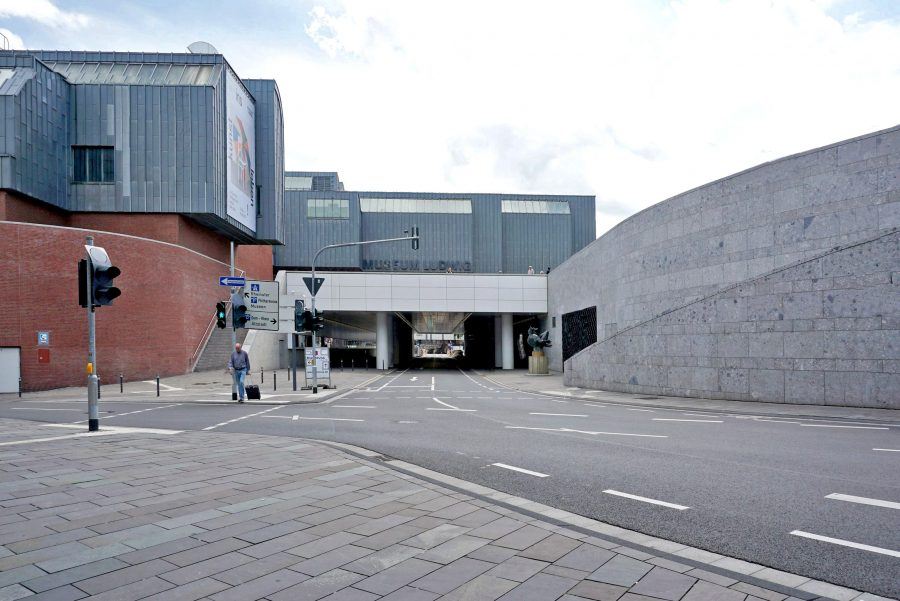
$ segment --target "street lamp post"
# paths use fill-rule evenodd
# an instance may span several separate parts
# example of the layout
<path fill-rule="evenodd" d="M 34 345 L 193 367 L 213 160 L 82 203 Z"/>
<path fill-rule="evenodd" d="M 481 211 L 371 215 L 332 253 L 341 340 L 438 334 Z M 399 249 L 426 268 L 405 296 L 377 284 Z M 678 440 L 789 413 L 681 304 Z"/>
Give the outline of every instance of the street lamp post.
<path fill-rule="evenodd" d="M 404 232 L 411 234 L 403 237 L 376 240 L 342 243 L 327 245 L 321 248 L 314 254 L 311 265 L 311 283 L 310 287 L 311 297 L 311 309 L 312 317 L 315 318 L 316 314 L 316 294 L 317 290 L 315 265 L 318 258 L 321 253 L 329 249 L 344 247 L 359 246 L 405 241 L 412 241 L 414 249 L 418 249 L 418 243 L 419 239 L 418 228 L 414 226 L 412 229 Z M 314 356 L 312 373 L 313 377 L 312 388 L 313 394 L 317 394 L 317 358 L 315 354 L 317 347 L 317 339 L 316 330 L 312 329 L 312 343 Z"/>

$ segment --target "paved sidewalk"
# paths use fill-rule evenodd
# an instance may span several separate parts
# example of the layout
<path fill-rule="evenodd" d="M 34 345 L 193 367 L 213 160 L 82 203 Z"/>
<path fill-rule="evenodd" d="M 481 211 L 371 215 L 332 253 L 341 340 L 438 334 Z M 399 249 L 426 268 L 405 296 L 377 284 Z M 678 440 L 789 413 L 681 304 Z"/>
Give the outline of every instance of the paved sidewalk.
<path fill-rule="evenodd" d="M 811 599 L 833 592 L 836 599 L 876 600 L 880 598 L 800 578 L 807 592 L 791 590 L 703 564 L 700 558 L 673 558 L 522 514 L 510 507 L 458 492 L 321 444 L 269 436 L 110 429 L 98 435 L 15 420 L 0 420 L 0 599 L 72 600 L 90 597 L 104 600 L 159 599 L 268 600 L 391 601 L 465 600 L 606 601 L 741 601 Z M 771 571 L 775 580 L 792 575 Z"/>
<path fill-rule="evenodd" d="M 725 411 L 729 412 L 798 417 L 810 417 L 877 420 L 897 422 L 900 418 L 897 410 L 802 404 L 789 404 L 723 400 L 612 392 L 564 385 L 563 375 L 555 372 L 545 376 L 529 376 L 526 370 L 496 371 L 478 371 L 478 373 L 501 385 L 525 392 L 541 393 L 556 396 L 592 401 L 601 401 L 646 407 Z"/>
<path fill-rule="evenodd" d="M 117 374 L 103 376 L 101 392 L 103 400 L 153 401 L 174 400 L 181 402 L 231 402 L 232 376 L 224 370 L 213 370 L 163 378 L 160 379 L 160 397 L 156 396 L 156 379 L 125 382 L 121 393 Z M 286 369 L 276 370 L 266 370 L 262 376 L 258 370 L 252 374 L 252 383 L 260 386 L 262 399 L 250 404 L 281 404 L 317 402 L 363 384 L 387 373 L 375 369 L 337 370 L 332 372 L 332 382 L 334 389 L 319 388 L 318 394 L 314 395 L 310 390 L 300 390 L 304 384 L 302 369 L 298 369 L 298 390 L 293 392 L 293 384 Z M 50 390 L 22 393 L 22 399 L 33 400 L 87 399 L 86 387 L 69 387 Z M 16 393 L 0 394 L 0 401 L 17 399 Z"/>

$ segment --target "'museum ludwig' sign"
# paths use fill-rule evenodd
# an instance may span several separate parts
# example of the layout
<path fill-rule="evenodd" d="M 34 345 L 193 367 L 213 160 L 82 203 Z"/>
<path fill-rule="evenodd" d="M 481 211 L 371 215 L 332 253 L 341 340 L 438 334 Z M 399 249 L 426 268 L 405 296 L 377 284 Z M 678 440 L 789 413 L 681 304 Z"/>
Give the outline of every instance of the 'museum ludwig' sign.
<path fill-rule="evenodd" d="M 413 260 L 384 260 L 374 259 L 374 260 L 362 260 L 362 269 L 372 271 L 384 271 L 437 272 L 447 272 L 449 268 L 454 272 L 472 272 L 472 266 L 470 261 L 452 260 L 442 260 L 436 261 L 411 259 Z"/>

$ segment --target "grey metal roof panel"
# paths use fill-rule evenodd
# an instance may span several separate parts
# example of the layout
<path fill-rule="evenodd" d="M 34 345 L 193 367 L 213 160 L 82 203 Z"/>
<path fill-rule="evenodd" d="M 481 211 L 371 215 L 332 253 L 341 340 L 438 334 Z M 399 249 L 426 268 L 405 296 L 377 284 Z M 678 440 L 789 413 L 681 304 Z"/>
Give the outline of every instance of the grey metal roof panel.
<path fill-rule="evenodd" d="M 216 86 L 220 81 L 223 65 L 201 64 L 179 64 L 146 62 L 78 61 L 54 61 L 44 60 L 44 64 L 74 84 L 137 85 L 191 86 Z"/>

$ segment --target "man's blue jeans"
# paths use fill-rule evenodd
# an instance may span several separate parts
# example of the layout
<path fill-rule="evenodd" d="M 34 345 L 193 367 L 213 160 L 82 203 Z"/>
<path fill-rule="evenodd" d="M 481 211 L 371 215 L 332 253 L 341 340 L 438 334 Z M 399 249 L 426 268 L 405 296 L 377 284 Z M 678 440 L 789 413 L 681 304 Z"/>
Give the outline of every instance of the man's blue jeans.
<path fill-rule="evenodd" d="M 245 400 L 245 395 L 244 378 L 247 373 L 247 369 L 235 369 L 233 373 L 233 377 L 237 388 L 238 396 L 240 400 Z"/>

